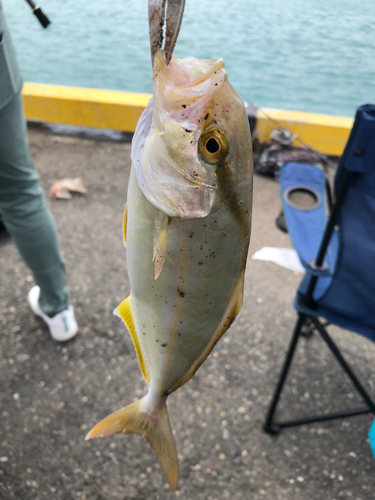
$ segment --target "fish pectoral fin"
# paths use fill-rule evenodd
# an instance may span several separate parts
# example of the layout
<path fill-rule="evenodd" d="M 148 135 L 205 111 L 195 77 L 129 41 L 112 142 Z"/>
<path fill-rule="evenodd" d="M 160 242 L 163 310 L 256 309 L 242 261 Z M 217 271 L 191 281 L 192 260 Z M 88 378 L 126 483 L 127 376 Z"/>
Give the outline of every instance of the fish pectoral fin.
<path fill-rule="evenodd" d="M 208 356 L 218 341 L 229 328 L 238 316 L 242 308 L 244 287 L 244 272 L 243 270 L 234 288 L 226 308 L 217 328 L 199 357 L 179 381 L 171 388 L 169 392 L 173 392 L 186 383 L 192 377 Z"/>
<path fill-rule="evenodd" d="M 138 358 L 142 373 L 146 382 L 149 382 L 148 372 L 147 367 L 143 353 L 140 345 L 138 333 L 137 333 L 132 310 L 131 305 L 131 298 L 130 296 L 125 300 L 115 309 L 114 314 L 118 316 L 123 320 L 127 327 L 131 336 Z"/>
<path fill-rule="evenodd" d="M 144 436 L 155 453 L 167 477 L 172 492 L 176 490 L 178 479 L 178 460 L 175 443 L 167 411 L 166 403 L 165 399 L 161 400 L 161 405 L 157 412 L 151 413 L 142 409 L 144 398 L 108 416 L 94 427 L 86 436 L 86 440 L 98 437 L 103 437 L 121 433 L 125 434 L 132 433 Z"/>
<path fill-rule="evenodd" d="M 123 219 L 123 227 L 122 225 L 123 233 L 123 240 L 125 247 L 126 245 L 126 237 L 127 221 L 128 213 L 127 209 L 127 205 L 126 204 Z"/>
<path fill-rule="evenodd" d="M 161 220 L 155 219 L 154 223 L 153 246 L 153 260 L 155 263 L 155 280 L 158 278 L 162 270 L 165 260 L 167 248 L 168 238 L 168 226 L 170 219 L 168 216 L 163 214 Z"/>

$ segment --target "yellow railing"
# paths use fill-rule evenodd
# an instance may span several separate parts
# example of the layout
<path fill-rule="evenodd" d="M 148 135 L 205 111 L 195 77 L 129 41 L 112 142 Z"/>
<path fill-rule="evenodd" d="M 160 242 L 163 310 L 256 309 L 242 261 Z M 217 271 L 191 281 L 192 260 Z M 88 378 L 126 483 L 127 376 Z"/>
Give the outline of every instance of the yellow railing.
<path fill-rule="evenodd" d="M 71 125 L 109 129 L 130 132 L 134 132 L 138 120 L 146 106 L 151 96 L 146 94 L 69 87 L 30 83 L 25 83 L 22 92 L 24 99 L 24 103 L 26 118 L 30 120 Z"/>
<path fill-rule="evenodd" d="M 24 83 L 23 93 L 26 117 L 30 120 L 79 126 L 102 128 L 130 132 L 134 132 L 138 119 L 146 106 L 151 96 L 147 94 L 79 88 L 30 83 Z M 260 140 L 267 141 L 271 130 L 277 126 L 274 120 L 300 136 L 308 145 L 323 153 L 331 155 L 341 155 L 353 123 L 353 119 L 301 112 L 267 109 L 259 109 L 257 115 L 256 134 Z M 296 146 L 301 144 L 295 141 Z"/>
<path fill-rule="evenodd" d="M 353 124 L 353 119 L 349 118 L 301 112 L 270 109 L 259 109 L 257 115 L 257 120 L 256 129 L 257 137 L 262 141 L 267 141 L 272 130 L 280 124 L 302 139 L 306 144 L 324 154 L 330 155 L 341 156 Z M 296 139 L 293 144 L 297 146 L 301 146 L 301 142 Z"/>

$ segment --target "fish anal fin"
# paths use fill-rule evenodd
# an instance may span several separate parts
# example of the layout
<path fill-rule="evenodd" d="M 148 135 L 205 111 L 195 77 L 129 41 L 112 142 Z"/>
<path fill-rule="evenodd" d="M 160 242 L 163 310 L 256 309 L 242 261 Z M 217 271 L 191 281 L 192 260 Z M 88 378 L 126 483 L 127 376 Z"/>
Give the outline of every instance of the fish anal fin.
<path fill-rule="evenodd" d="M 127 206 L 126 204 L 123 219 L 123 227 L 122 225 L 123 233 L 123 240 L 125 247 L 126 245 L 126 237 L 127 221 L 128 213 Z"/>
<path fill-rule="evenodd" d="M 217 328 L 199 357 L 184 375 L 168 392 L 173 392 L 190 380 L 208 356 L 216 344 L 222 336 L 228 329 L 238 316 L 241 310 L 243 301 L 244 281 L 244 270 L 240 276 L 235 286 L 224 313 Z"/>
<path fill-rule="evenodd" d="M 160 220 L 155 219 L 154 224 L 153 247 L 153 260 L 155 263 L 155 280 L 158 278 L 162 270 L 165 261 L 167 248 L 168 238 L 168 226 L 170 218 L 164 214 Z"/>
<path fill-rule="evenodd" d="M 120 317 L 125 323 L 130 333 L 138 358 L 142 373 L 147 384 L 149 381 L 148 373 L 146 364 L 139 340 L 138 333 L 137 334 L 135 323 L 131 306 L 131 298 L 130 296 L 125 300 L 115 309 L 114 313 Z"/>
<path fill-rule="evenodd" d="M 161 404 L 157 412 L 153 412 L 145 411 L 144 398 L 108 416 L 94 427 L 86 436 L 86 440 L 98 437 L 103 437 L 121 433 L 126 434 L 131 433 L 144 436 L 155 453 L 167 477 L 172 492 L 176 490 L 178 479 L 178 460 L 174 438 L 168 416 L 165 398 L 161 400 Z"/>

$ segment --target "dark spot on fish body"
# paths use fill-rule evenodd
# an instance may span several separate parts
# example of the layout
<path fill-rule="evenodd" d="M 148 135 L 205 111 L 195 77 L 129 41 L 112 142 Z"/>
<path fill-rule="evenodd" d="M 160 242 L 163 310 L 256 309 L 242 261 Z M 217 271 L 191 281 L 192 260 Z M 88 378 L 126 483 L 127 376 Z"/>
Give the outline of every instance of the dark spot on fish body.
<path fill-rule="evenodd" d="M 207 120 L 209 116 L 209 113 L 207 113 L 204 118 L 204 120 Z"/>
<path fill-rule="evenodd" d="M 192 131 L 193 130 L 185 129 L 184 127 L 184 131 L 187 133 L 191 133 Z"/>
<path fill-rule="evenodd" d="M 180 297 L 183 298 L 185 297 L 185 292 L 184 292 L 179 288 L 177 288 L 177 291 Z"/>
<path fill-rule="evenodd" d="M 187 107 L 186 104 L 182 104 L 182 108 L 186 109 L 185 108 Z"/>
<path fill-rule="evenodd" d="M 162 345 L 161 343 L 161 347 L 167 347 L 168 344 L 167 343 L 163 343 Z"/>

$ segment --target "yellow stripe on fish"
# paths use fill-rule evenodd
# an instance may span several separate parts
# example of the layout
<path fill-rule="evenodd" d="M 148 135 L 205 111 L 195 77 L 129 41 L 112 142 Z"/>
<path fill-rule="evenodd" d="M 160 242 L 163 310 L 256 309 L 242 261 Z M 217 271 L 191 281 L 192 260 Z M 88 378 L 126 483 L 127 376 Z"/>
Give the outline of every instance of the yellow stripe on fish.
<path fill-rule="evenodd" d="M 126 237 L 127 219 L 127 204 L 125 207 L 123 219 L 123 241 L 126 248 Z"/>

